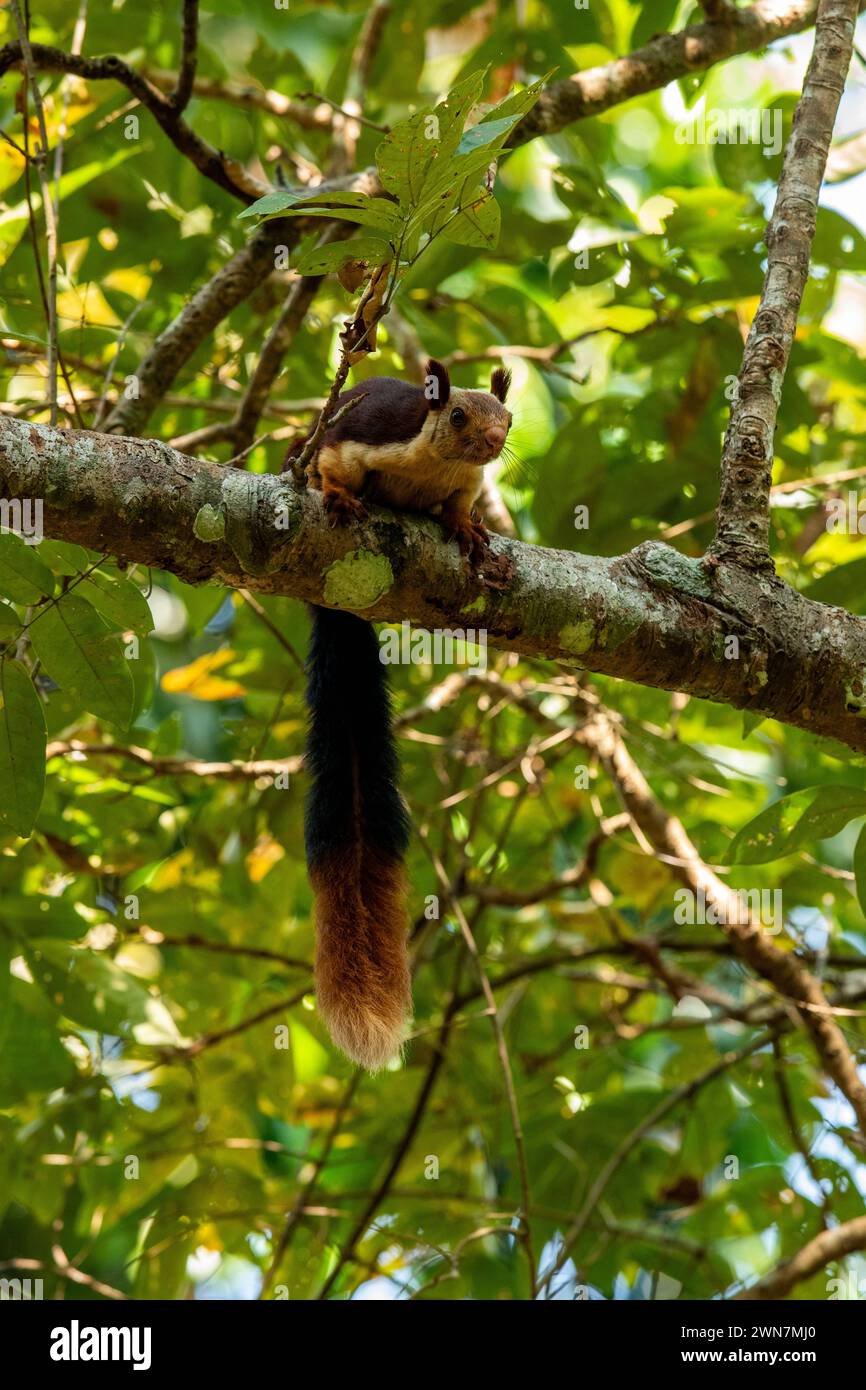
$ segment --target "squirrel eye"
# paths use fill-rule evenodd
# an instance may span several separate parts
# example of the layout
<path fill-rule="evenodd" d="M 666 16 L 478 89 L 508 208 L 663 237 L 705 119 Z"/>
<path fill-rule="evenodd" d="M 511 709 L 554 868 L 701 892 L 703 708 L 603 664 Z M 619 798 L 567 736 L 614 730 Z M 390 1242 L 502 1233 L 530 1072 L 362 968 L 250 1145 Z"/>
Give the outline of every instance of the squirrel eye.
<path fill-rule="evenodd" d="M 466 422 L 466 415 L 463 409 L 457 407 L 452 410 L 450 417 L 450 420 L 453 425 L 457 427 L 462 427 Z"/>

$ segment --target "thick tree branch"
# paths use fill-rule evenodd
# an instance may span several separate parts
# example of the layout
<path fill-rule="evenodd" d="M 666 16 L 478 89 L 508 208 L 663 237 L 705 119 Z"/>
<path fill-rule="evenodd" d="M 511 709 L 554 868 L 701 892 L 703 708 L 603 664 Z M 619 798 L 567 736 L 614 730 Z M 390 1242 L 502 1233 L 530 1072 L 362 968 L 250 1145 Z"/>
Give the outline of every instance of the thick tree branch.
<path fill-rule="evenodd" d="M 857 1065 L 820 984 L 793 952 L 778 948 L 758 921 L 745 919 L 737 894 L 704 864 L 681 822 L 660 805 L 622 740 L 615 723 L 604 709 L 586 704 L 587 717 L 578 737 L 599 756 L 616 786 L 623 803 L 654 852 L 662 856 L 681 883 L 716 907 L 723 930 L 732 939 L 737 954 L 782 995 L 794 1001 L 825 1069 L 849 1101 L 857 1117 L 861 1132 L 866 1136 L 866 1086 L 860 1077 Z"/>
<path fill-rule="evenodd" d="M 92 57 L 68 53 L 42 44 L 30 44 L 33 62 L 38 70 L 71 74 L 88 80 L 115 81 L 126 87 L 154 117 L 171 142 L 204 176 L 247 205 L 270 190 L 269 186 L 247 172 L 240 163 L 221 152 L 195 133 L 184 120 L 174 100 L 163 93 L 146 78 L 116 56 Z M 22 61 L 21 44 L 15 40 L 0 48 L 0 77 Z"/>
<path fill-rule="evenodd" d="M 722 455 L 717 532 L 711 554 L 757 567 L 772 567 L 769 551 L 770 500 L 776 420 L 800 306 L 809 272 L 811 244 L 815 231 L 818 199 L 835 121 L 852 52 L 858 0 L 821 0 L 816 25 L 814 49 L 787 145 L 773 213 L 766 231 L 767 267 L 760 302 L 748 336 Z"/>
<path fill-rule="evenodd" d="M 201 343 L 229 313 L 250 295 L 274 270 L 275 247 L 283 241 L 293 244 L 299 232 L 282 221 L 264 222 L 249 240 L 192 297 L 177 316 L 155 340 L 134 376 L 134 391 L 120 397 L 108 417 L 105 426 L 107 431 L 120 434 L 140 433 L 173 380 Z"/>
<path fill-rule="evenodd" d="M 724 17 L 689 26 L 676 33 L 661 34 L 633 53 L 551 84 L 514 131 L 509 142 L 512 147 L 544 135 L 555 134 L 569 124 L 604 111 L 627 100 L 661 88 L 676 79 L 703 70 L 730 57 L 761 48 L 772 41 L 806 30 L 815 22 L 818 0 L 759 0 L 752 6 Z"/>
<path fill-rule="evenodd" d="M 853 1219 L 832 1229 L 822 1231 L 791 1258 L 782 1263 L 756 1283 L 736 1296 L 736 1300 L 773 1300 L 786 1297 L 796 1285 L 816 1274 L 829 1263 L 843 1258 L 853 1252 L 866 1249 L 866 1215 Z"/>
<path fill-rule="evenodd" d="M 492 644 L 657 687 L 682 691 L 769 716 L 866 750 L 866 622 L 843 611 L 807 600 L 776 579 L 723 563 L 712 571 L 658 542 L 647 542 L 625 557 L 593 557 L 496 538 L 493 565 L 479 577 L 451 544 L 443 545 L 438 522 L 377 510 L 361 525 L 329 527 L 317 493 L 297 492 L 285 478 L 243 472 L 179 454 L 165 444 L 43 426 L 8 418 L 0 420 L 0 495 L 9 499 L 44 498 L 44 533 L 126 559 L 165 569 L 192 583 L 216 582 L 359 611 L 372 620 L 411 620 L 428 628 L 484 628 Z"/>

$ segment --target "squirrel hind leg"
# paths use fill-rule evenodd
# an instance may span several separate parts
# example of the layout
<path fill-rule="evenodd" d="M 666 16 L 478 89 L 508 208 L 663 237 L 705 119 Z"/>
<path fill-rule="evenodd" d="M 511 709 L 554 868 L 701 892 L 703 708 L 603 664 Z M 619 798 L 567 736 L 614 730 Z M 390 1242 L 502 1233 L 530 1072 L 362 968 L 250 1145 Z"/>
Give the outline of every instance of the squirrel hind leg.
<path fill-rule="evenodd" d="M 325 509 L 333 522 L 365 518 L 367 511 L 359 496 L 363 488 L 365 477 L 364 469 L 344 455 L 339 449 L 326 447 L 321 451 L 317 462 Z"/>

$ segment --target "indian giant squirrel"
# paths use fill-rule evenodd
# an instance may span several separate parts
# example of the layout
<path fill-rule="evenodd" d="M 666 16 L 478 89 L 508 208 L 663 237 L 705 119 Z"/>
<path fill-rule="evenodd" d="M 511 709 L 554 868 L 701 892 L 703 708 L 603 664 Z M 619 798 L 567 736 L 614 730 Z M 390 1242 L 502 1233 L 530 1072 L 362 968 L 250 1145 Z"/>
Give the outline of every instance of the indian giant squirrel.
<path fill-rule="evenodd" d="M 304 817 L 308 870 L 315 897 L 317 1006 L 336 1045 L 352 1060 L 375 1072 L 400 1052 L 412 1007 L 406 936 L 406 877 L 403 863 L 411 827 L 398 784 L 398 761 L 392 733 L 388 686 L 373 625 L 351 613 L 312 606 L 312 636 L 308 662 L 307 702 L 311 713 L 305 759 L 311 782 Z M 320 491 L 333 523 L 366 515 L 364 499 L 407 511 L 438 514 L 444 531 L 477 566 L 488 552 L 489 535 L 472 510 L 482 487 L 483 467 L 501 453 L 513 418 L 505 406 L 511 374 L 500 367 L 493 371 L 489 391 L 452 388 L 446 366 L 431 359 L 423 387 L 387 377 L 370 379 L 340 394 L 338 409 L 359 396 L 360 400 L 325 431 L 307 468 L 307 485 Z M 306 440 L 298 439 L 287 453 L 284 472 L 302 450 Z"/>

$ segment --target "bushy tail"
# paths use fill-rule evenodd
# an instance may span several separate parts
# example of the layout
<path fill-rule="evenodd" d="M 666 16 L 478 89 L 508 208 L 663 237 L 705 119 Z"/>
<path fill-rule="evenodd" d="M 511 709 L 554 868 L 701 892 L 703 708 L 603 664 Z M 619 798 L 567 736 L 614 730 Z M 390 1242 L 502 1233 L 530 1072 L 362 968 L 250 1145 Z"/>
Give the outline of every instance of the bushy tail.
<path fill-rule="evenodd" d="M 375 1072 L 400 1052 L 412 1006 L 406 942 L 406 887 L 403 860 L 409 837 L 409 819 L 397 785 L 398 764 L 392 731 L 386 676 L 373 626 L 349 613 L 314 607 L 307 696 L 311 716 L 306 755 L 311 782 L 306 809 L 305 833 L 308 868 L 315 896 L 317 1006 L 334 1041 L 352 1060 Z"/>

